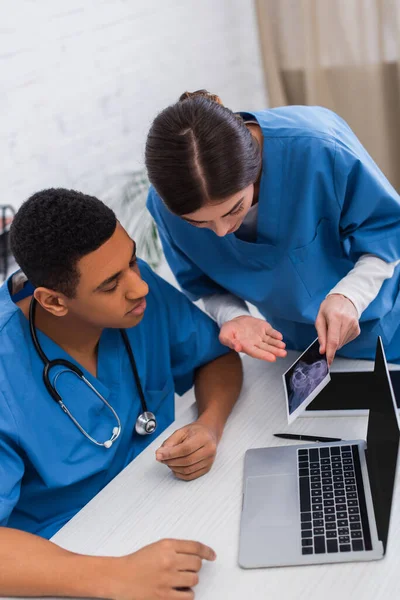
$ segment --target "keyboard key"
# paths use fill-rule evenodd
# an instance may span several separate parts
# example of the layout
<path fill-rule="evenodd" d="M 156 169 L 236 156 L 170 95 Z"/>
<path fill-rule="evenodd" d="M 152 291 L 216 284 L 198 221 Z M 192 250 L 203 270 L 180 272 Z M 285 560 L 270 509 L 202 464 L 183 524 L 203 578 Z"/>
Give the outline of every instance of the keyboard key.
<path fill-rule="evenodd" d="M 345 494 L 344 490 L 343 490 L 337 489 L 339 490 L 335 490 L 335 496 L 338 497 L 345 496 Z"/>
<path fill-rule="evenodd" d="M 313 524 L 314 528 L 317 527 L 323 527 L 324 525 L 324 520 L 322 519 L 317 519 L 313 521 Z"/>
<path fill-rule="evenodd" d="M 350 537 L 348 536 L 340 536 L 339 539 L 339 544 L 349 544 L 350 542 Z"/>
<path fill-rule="evenodd" d="M 344 477 L 346 484 L 348 479 L 351 479 L 355 477 L 354 471 L 353 470 L 349 470 L 344 472 Z"/>
<path fill-rule="evenodd" d="M 358 501 L 356 500 L 348 500 L 347 504 L 348 504 L 349 507 L 358 507 Z"/>
<path fill-rule="evenodd" d="M 311 489 L 317 489 L 321 490 L 321 483 L 319 482 L 313 482 L 315 483 L 311 483 Z"/>
<path fill-rule="evenodd" d="M 329 452 L 329 447 L 323 447 L 321 448 L 320 449 L 320 454 L 321 458 L 324 458 L 329 457 L 330 453 Z"/>
<path fill-rule="evenodd" d="M 324 529 L 323 527 L 319 528 L 319 527 L 314 529 L 314 535 L 319 536 L 319 535 L 323 535 L 324 533 Z"/>
<path fill-rule="evenodd" d="M 324 509 L 325 515 L 333 514 L 335 512 L 334 507 L 330 506 L 326 506 Z"/>
<path fill-rule="evenodd" d="M 335 482 L 333 486 L 334 488 L 334 490 L 340 489 L 344 489 L 344 483 L 342 482 Z"/>
<path fill-rule="evenodd" d="M 316 554 L 320 554 L 325 553 L 325 538 L 322 536 L 318 536 L 314 537 L 314 550 Z"/>
<path fill-rule="evenodd" d="M 352 458 L 343 458 L 342 461 L 344 465 L 347 464 L 353 464 L 353 462 Z"/>
<path fill-rule="evenodd" d="M 350 452 L 343 452 L 342 450 L 342 454 L 341 454 L 343 458 L 350 458 L 352 457 L 352 453 Z"/>
<path fill-rule="evenodd" d="M 299 476 L 302 477 L 306 476 L 307 478 L 309 475 L 309 469 L 305 469 L 301 468 L 299 470 Z"/>
<path fill-rule="evenodd" d="M 331 456 L 340 455 L 340 447 L 330 447 L 330 450 Z"/>
<path fill-rule="evenodd" d="M 346 472 L 350 472 L 354 473 L 353 468 L 353 466 L 351 465 L 344 465 L 343 467 L 343 471 Z M 354 476 L 353 474 L 352 476 Z"/>
<path fill-rule="evenodd" d="M 328 458 L 324 458 L 320 460 L 321 465 L 330 465 L 331 463 L 330 459 Z"/>
<path fill-rule="evenodd" d="M 311 512 L 302 512 L 301 515 L 301 522 L 310 521 L 311 521 Z"/>
<path fill-rule="evenodd" d="M 305 555 L 309 554 L 313 554 L 313 548 L 311 547 L 303 547 L 302 550 L 302 554 Z"/>
<path fill-rule="evenodd" d="M 313 503 L 312 505 L 313 515 L 316 512 L 321 511 L 323 507 L 324 506 L 320 503 Z"/>
<path fill-rule="evenodd" d="M 333 507 L 334 505 L 334 500 L 332 499 L 324 499 L 324 506 Z"/>
<path fill-rule="evenodd" d="M 351 546 L 346 544 L 347 545 L 341 545 L 339 546 L 340 550 L 340 552 L 347 552 L 351 551 Z"/>
<path fill-rule="evenodd" d="M 342 469 L 340 468 L 341 469 L 337 468 L 335 468 L 332 470 L 332 474 L 335 476 L 342 475 Z"/>
<path fill-rule="evenodd" d="M 312 476 L 311 478 L 311 482 L 321 482 L 321 480 L 320 476 Z"/>
<path fill-rule="evenodd" d="M 306 449 L 299 449 L 298 451 L 298 455 L 300 456 L 307 455 L 308 457 L 308 450 Z"/>
<path fill-rule="evenodd" d="M 364 549 L 363 542 L 362 540 L 352 540 L 352 547 L 353 551 L 361 551 Z"/>
<path fill-rule="evenodd" d="M 321 511 L 313 511 L 312 515 L 313 517 L 313 519 L 323 519 L 323 512 Z"/>
<path fill-rule="evenodd" d="M 358 506 L 350 506 L 348 509 L 349 514 L 359 514 L 359 511 Z"/>
<path fill-rule="evenodd" d="M 333 491 L 333 486 L 331 485 L 323 485 L 322 488 L 324 492 L 329 492 Z"/>
<path fill-rule="evenodd" d="M 302 539 L 302 545 L 303 547 L 307 546 L 311 546 L 313 545 L 313 541 L 312 538 L 305 538 L 307 539 Z"/>
<path fill-rule="evenodd" d="M 341 449 L 342 453 L 345 452 L 351 452 L 351 447 L 346 445 L 347 446 L 341 446 Z"/>
<path fill-rule="evenodd" d="M 350 528 L 352 531 L 357 530 L 361 530 L 361 523 L 359 522 L 352 522 L 354 523 L 350 523 Z"/>
<path fill-rule="evenodd" d="M 350 499 L 355 499 L 357 498 L 357 494 L 354 492 L 349 492 L 351 493 L 347 493 L 347 498 Z"/>
<path fill-rule="evenodd" d="M 315 462 L 319 460 L 319 456 L 318 449 L 314 448 L 310 448 L 309 451 L 310 462 Z"/>
<path fill-rule="evenodd" d="M 310 475 L 313 476 L 318 475 L 320 474 L 320 470 L 318 469 L 311 469 L 310 471 Z"/>
<path fill-rule="evenodd" d="M 314 497 L 318 497 L 322 496 L 322 491 L 320 490 L 312 490 L 311 492 L 311 496 Z"/>
<path fill-rule="evenodd" d="M 320 465 L 319 466 L 319 462 L 310 462 L 310 468 L 313 469 L 318 469 Z"/>
<path fill-rule="evenodd" d="M 336 520 L 336 516 L 334 515 L 327 514 L 329 515 L 325 515 L 325 521 L 328 523 L 335 522 Z"/>
<path fill-rule="evenodd" d="M 333 499 L 334 495 L 333 496 L 333 492 L 323 492 L 323 498 L 326 499 Z"/>
<path fill-rule="evenodd" d="M 322 477 L 325 472 L 329 472 L 330 474 L 331 470 L 331 466 L 329 465 L 322 465 L 321 467 L 321 471 Z"/>
<path fill-rule="evenodd" d="M 339 456 L 332 456 L 331 460 L 332 464 L 339 463 L 341 462 L 341 457 Z"/>
<path fill-rule="evenodd" d="M 360 515 L 358 514 L 354 515 L 350 515 L 349 518 L 350 522 L 352 523 L 360 521 Z"/>
<path fill-rule="evenodd" d="M 337 540 L 335 539 L 330 539 L 328 540 L 327 541 L 327 552 L 330 553 L 334 553 L 338 552 L 338 547 Z"/>
<path fill-rule="evenodd" d="M 348 527 L 348 523 L 349 524 L 347 519 L 339 519 L 337 522 L 338 527 Z"/>
<path fill-rule="evenodd" d="M 337 536 L 337 531 L 335 530 L 331 530 L 333 531 L 328 531 L 326 532 L 326 536 L 327 540 L 329 538 L 336 538 Z"/>
<path fill-rule="evenodd" d="M 353 485 L 355 484 L 355 480 L 356 479 L 348 477 L 350 478 L 346 478 L 346 486 L 349 485 Z"/>
<path fill-rule="evenodd" d="M 355 492 L 357 488 L 356 487 L 355 485 L 347 485 L 345 486 L 346 492 Z"/>
<path fill-rule="evenodd" d="M 343 476 L 341 475 L 334 475 L 333 477 L 333 481 L 336 482 L 343 482 Z"/>
<path fill-rule="evenodd" d="M 347 512 L 343 511 L 343 512 L 341 511 L 337 513 L 337 518 L 340 519 L 346 519 L 347 517 Z"/>
<path fill-rule="evenodd" d="M 362 538 L 362 532 L 361 530 L 357 530 L 355 531 L 351 531 L 351 538 L 353 539 Z"/>
<path fill-rule="evenodd" d="M 345 536 L 349 534 L 349 530 L 348 527 L 344 527 L 346 528 L 339 528 L 338 530 L 339 536 Z"/>
<path fill-rule="evenodd" d="M 310 521 L 306 521 L 301 523 L 301 529 L 304 530 L 308 530 L 312 528 L 312 526 L 311 519 Z"/>
<path fill-rule="evenodd" d="M 342 498 L 338 499 L 337 498 L 336 508 L 337 512 L 346 512 L 347 510 L 347 506 L 348 505 L 344 504 L 339 503 L 344 499 Z"/>
<path fill-rule="evenodd" d="M 300 505 L 300 509 L 302 513 L 309 512 L 311 509 L 311 503 L 309 485 L 309 477 L 299 477 Z"/>
<path fill-rule="evenodd" d="M 311 529 L 301 530 L 301 537 L 304 538 L 311 538 L 312 536 L 312 531 Z"/>
<path fill-rule="evenodd" d="M 335 522 L 327 522 L 325 526 L 327 531 L 330 530 L 336 530 L 337 527 Z"/>

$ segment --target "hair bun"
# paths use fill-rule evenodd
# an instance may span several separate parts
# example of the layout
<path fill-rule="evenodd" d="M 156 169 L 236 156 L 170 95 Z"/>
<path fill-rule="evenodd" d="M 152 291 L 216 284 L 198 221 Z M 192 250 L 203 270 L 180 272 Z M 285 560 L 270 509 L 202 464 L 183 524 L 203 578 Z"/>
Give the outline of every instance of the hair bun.
<path fill-rule="evenodd" d="M 212 94 L 206 90 L 203 89 L 192 92 L 185 91 L 181 96 L 180 95 L 179 102 L 181 102 L 194 97 L 203 97 L 222 106 L 223 106 L 222 102 L 218 95 Z"/>

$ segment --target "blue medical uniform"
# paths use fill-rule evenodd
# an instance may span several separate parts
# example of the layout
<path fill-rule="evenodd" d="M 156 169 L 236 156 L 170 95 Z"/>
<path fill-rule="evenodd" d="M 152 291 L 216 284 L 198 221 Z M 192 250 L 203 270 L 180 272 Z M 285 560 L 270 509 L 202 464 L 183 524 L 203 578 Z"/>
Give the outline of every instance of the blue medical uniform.
<path fill-rule="evenodd" d="M 121 420 L 122 433 L 110 449 L 99 447 L 87 440 L 47 392 L 42 379 L 43 365 L 32 344 L 28 321 L 10 296 L 10 287 L 7 281 L 0 289 L 0 525 L 17 528 L 49 538 L 74 515 L 149 444 L 155 439 L 155 435 L 141 436 L 135 432 L 135 422 L 142 409 L 127 353 L 118 329 L 105 329 L 99 342 L 97 379 L 83 369 L 87 378 L 115 409 Z M 227 349 L 218 342 L 218 330 L 213 322 L 181 293 L 156 275 L 145 263 L 139 261 L 142 277 L 150 287 L 144 319 L 135 327 L 127 330 L 148 408 L 156 415 L 158 425 L 156 435 L 160 435 L 174 420 L 174 391 L 181 395 L 192 386 L 196 368 L 225 353 Z M 100 441 L 108 440 L 116 421 L 110 411 L 83 382 L 71 373 L 59 375 L 57 387 L 66 405 L 91 436 Z M 64 358 L 76 363 L 72 358 L 47 336 L 38 330 L 38 336 L 44 351 L 50 359 Z M 29 285 L 24 288 L 29 296 L 31 291 Z"/>
<path fill-rule="evenodd" d="M 195 227 L 169 212 L 154 189 L 149 190 L 148 207 L 157 224 L 166 257 L 181 287 L 192 300 L 210 294 L 227 291 L 255 305 L 270 323 L 283 334 L 288 348 L 301 350 L 307 347 L 317 335 L 314 324 L 321 303 L 327 294 L 353 267 L 362 254 L 371 253 L 390 263 L 400 259 L 400 198 L 345 122 L 329 110 L 317 107 L 291 106 L 252 113 L 241 113 L 245 118 L 258 120 L 264 137 L 262 173 L 258 203 L 257 237 L 255 242 L 242 241 L 233 233 L 221 238 L 210 230 Z M 399 286 L 400 268 L 397 267 L 392 278 L 385 281 L 378 296 L 361 315 L 361 336 L 340 350 L 342 356 L 374 359 L 377 334 L 382 336 L 389 361 L 400 360 L 400 313 Z"/>

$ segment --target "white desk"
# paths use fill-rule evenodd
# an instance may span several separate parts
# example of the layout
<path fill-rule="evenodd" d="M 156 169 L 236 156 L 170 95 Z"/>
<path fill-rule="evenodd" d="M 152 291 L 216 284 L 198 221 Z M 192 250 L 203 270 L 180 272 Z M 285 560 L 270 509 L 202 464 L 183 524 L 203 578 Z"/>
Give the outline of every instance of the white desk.
<path fill-rule="evenodd" d="M 400 495 L 395 493 L 387 555 L 382 561 L 333 565 L 252 570 L 241 570 L 237 564 L 239 523 L 242 497 L 242 473 L 244 452 L 249 448 L 286 443 L 272 436 L 273 432 L 287 430 L 281 374 L 294 359 L 294 352 L 275 366 L 244 357 L 245 383 L 241 397 L 228 422 L 213 469 L 208 475 L 190 483 L 175 480 L 167 468 L 155 462 L 154 453 L 161 442 L 176 429 L 195 418 L 193 404 L 180 412 L 174 424 L 117 477 L 52 539 L 60 545 L 76 552 L 103 555 L 120 555 L 132 552 L 145 545 L 165 537 L 197 539 L 212 546 L 218 554 L 216 563 L 204 563 L 196 593 L 196 600 L 278 600 L 346 600 L 350 599 L 385 600 L 398 597 L 400 592 Z M 291 429 L 297 432 L 341 437 L 345 439 L 365 438 L 366 419 L 361 417 L 332 418 L 299 418 Z M 334 362 L 336 368 L 350 367 L 361 370 L 372 367 L 361 361 L 344 361 L 340 359 Z M 192 393 L 187 396 L 186 401 L 193 401 Z"/>

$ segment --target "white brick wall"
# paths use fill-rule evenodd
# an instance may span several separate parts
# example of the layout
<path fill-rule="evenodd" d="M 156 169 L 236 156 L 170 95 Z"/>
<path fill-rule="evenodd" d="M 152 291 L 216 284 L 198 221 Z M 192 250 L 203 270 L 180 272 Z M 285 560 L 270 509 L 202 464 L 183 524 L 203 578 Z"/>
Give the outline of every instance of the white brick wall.
<path fill-rule="evenodd" d="M 119 174 L 141 166 L 146 132 L 157 111 L 177 99 L 181 92 L 205 87 L 220 95 L 225 104 L 235 109 L 254 109 L 266 106 L 266 95 L 259 52 L 255 12 L 252 0 L 0 0 L 0 203 L 10 203 L 17 207 L 31 193 L 49 186 L 64 186 L 99 195 L 118 180 Z"/>

